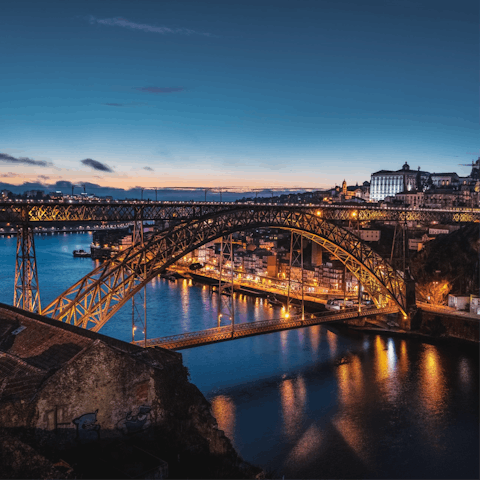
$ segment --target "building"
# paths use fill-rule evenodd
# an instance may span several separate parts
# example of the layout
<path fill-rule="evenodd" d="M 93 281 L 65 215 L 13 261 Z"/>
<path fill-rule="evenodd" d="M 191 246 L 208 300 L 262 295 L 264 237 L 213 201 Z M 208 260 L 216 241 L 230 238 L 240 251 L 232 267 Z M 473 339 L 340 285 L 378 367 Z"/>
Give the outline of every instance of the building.
<path fill-rule="evenodd" d="M 348 230 L 363 240 L 369 242 L 377 242 L 380 240 L 381 236 L 381 231 L 379 230 L 367 229 L 363 229 L 357 230 L 356 228 L 350 227 L 346 227 L 346 230 Z"/>
<path fill-rule="evenodd" d="M 455 295 L 449 294 L 448 297 L 448 307 L 454 308 L 457 310 L 465 310 L 469 309 L 470 296 L 464 295 Z"/>
<path fill-rule="evenodd" d="M 436 187 L 442 187 L 455 186 L 460 183 L 460 179 L 457 174 L 453 172 L 447 173 L 432 173 L 430 176 L 431 184 Z"/>
<path fill-rule="evenodd" d="M 476 295 L 470 295 L 470 313 L 478 315 L 480 315 L 480 297 Z"/>
<path fill-rule="evenodd" d="M 371 175 L 370 190 L 370 200 L 376 202 L 384 200 L 388 196 L 394 196 L 398 193 L 411 191 L 415 189 L 421 189 L 423 185 L 427 180 L 430 173 L 421 171 L 419 166 L 418 171 L 410 170 L 408 163 L 405 163 L 401 169 L 396 171 L 383 170 L 376 172 Z"/>
<path fill-rule="evenodd" d="M 403 204 L 408 206 L 411 208 L 418 208 L 423 206 L 425 202 L 424 197 L 424 192 L 410 191 L 412 192 L 403 192 L 395 194 L 395 199 L 400 200 Z"/>
<path fill-rule="evenodd" d="M 146 443 L 169 464 L 178 464 L 177 455 L 181 456 L 187 469 L 190 452 L 210 458 L 226 455 L 239 463 L 238 457 L 211 414 L 210 405 L 197 388 L 188 381 L 188 372 L 182 363 L 181 354 L 159 348 L 144 348 L 6 305 L 0 303 L 0 428 L 5 436 L 20 437 L 34 448 L 50 449 L 70 464 L 69 452 L 75 462 L 88 464 L 97 451 L 101 453 L 101 461 L 113 477 L 105 476 L 104 471 L 96 471 L 97 475 L 74 477 L 82 478 L 166 478 L 166 462 L 144 452 Z M 140 476 L 128 474 L 132 456 L 109 459 L 108 452 L 120 451 L 126 447 L 134 450 L 135 462 L 140 464 Z M 186 470 L 177 474 L 182 478 L 194 478 L 198 472 L 198 465 L 196 471 Z M 80 452 L 88 446 L 90 454 L 86 456 Z"/>

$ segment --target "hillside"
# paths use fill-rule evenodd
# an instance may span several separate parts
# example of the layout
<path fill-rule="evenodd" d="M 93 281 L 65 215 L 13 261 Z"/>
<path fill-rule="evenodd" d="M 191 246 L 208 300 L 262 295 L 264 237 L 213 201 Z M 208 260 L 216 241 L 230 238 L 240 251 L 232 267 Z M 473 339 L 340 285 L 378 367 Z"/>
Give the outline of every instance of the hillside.
<path fill-rule="evenodd" d="M 447 235 L 440 235 L 434 240 L 426 244 L 424 249 L 413 256 L 410 263 L 412 273 L 420 287 L 439 279 L 448 281 L 451 285 L 450 293 L 459 294 L 479 294 L 479 260 L 480 230 L 478 224 L 470 224 Z"/>

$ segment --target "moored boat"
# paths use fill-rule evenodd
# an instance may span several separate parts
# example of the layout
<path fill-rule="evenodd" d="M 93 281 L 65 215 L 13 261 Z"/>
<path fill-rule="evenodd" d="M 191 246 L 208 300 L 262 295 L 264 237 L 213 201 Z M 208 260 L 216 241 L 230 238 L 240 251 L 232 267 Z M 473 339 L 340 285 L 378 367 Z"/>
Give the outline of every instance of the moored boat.
<path fill-rule="evenodd" d="M 82 249 L 78 249 L 80 250 L 74 250 L 73 252 L 73 256 L 76 257 L 84 258 L 91 257 L 91 254 Z"/>

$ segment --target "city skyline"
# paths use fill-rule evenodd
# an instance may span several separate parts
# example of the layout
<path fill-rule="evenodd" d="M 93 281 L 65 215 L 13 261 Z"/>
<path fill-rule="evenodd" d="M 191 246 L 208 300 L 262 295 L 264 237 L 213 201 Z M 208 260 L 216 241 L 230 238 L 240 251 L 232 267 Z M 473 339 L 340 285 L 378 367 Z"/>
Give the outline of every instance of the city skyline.
<path fill-rule="evenodd" d="M 52 185 L 58 182 L 86 183 L 126 190 L 136 187 L 217 187 L 221 186 L 329 188 L 346 180 L 348 184 L 370 180 L 370 174 L 381 169 L 397 170 L 407 161 L 411 168 L 434 172 L 453 171 L 464 177 L 471 172 L 467 165 L 478 157 L 477 5 L 467 0 L 460 11 L 449 2 L 437 1 L 388 3 L 375 0 L 364 6 L 350 0 L 307 2 L 184 2 L 46 2 L 16 1 L 5 6 L 2 56 L 7 74 L 2 77 L 2 130 L 0 148 L 0 183 L 15 185 L 26 183 Z"/>

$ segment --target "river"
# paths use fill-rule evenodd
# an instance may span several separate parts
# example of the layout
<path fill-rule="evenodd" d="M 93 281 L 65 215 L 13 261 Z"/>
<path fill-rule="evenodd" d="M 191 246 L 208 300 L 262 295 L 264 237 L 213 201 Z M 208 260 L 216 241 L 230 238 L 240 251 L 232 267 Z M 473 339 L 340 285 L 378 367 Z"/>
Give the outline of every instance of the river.
<path fill-rule="evenodd" d="M 479 478 L 479 346 L 458 342 L 426 343 L 415 339 L 373 334 L 323 326 L 314 326 L 185 350 L 181 352 L 192 379 L 211 403 L 215 417 L 242 457 L 279 478 L 464 478 Z M 148 337 L 171 335 L 215 326 L 216 298 L 210 294 L 207 287 L 183 279 L 172 283 L 159 278 L 147 286 Z M 96 265 L 91 259 L 72 258 L 72 250 L 80 248 L 89 249 L 92 234 L 61 234 L 35 236 L 42 305 L 46 305 Z M 16 238 L 0 238 L 0 276 L 1 302 L 12 304 Z M 236 296 L 236 321 L 250 321 L 279 316 L 280 312 L 259 299 Z M 131 340 L 131 307 L 129 303 L 100 332 L 127 341 Z"/>

